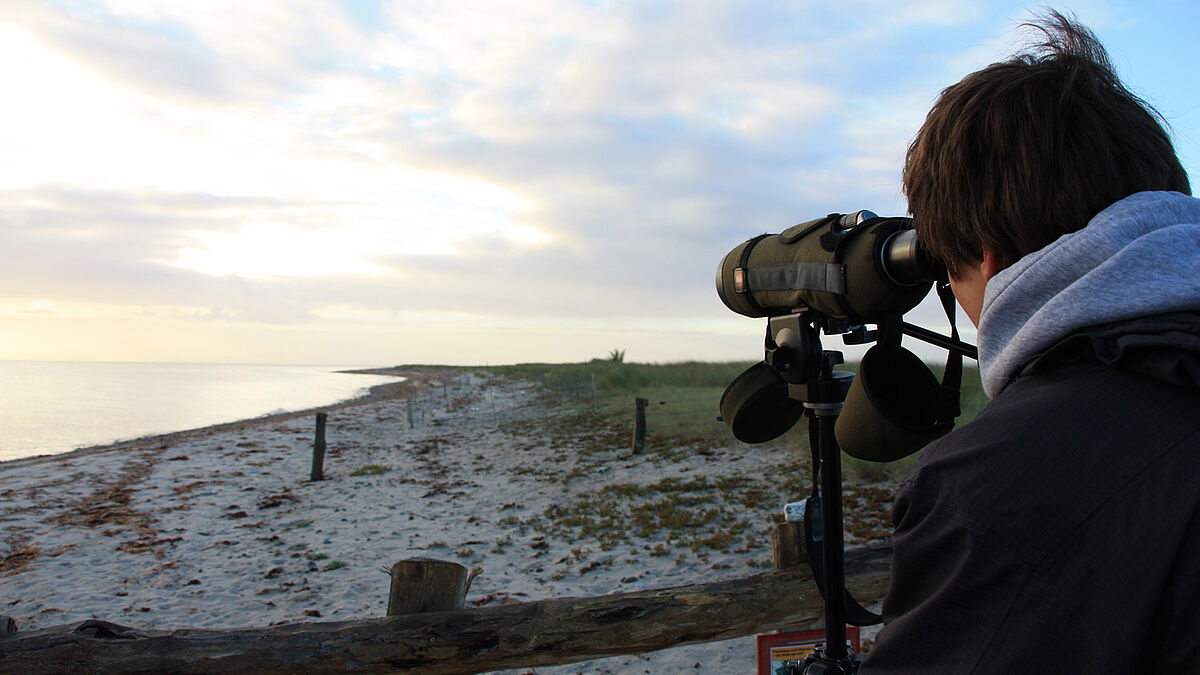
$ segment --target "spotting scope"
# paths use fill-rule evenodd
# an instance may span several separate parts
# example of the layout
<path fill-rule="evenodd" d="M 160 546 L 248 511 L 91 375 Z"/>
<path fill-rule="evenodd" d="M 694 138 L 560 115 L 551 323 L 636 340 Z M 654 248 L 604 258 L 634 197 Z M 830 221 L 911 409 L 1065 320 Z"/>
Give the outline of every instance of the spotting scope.
<path fill-rule="evenodd" d="M 716 284 L 719 297 L 730 310 L 749 317 L 768 317 L 791 313 L 801 306 L 854 324 L 877 323 L 880 318 L 900 316 L 917 305 L 926 296 L 934 281 L 945 277 L 945 271 L 918 242 L 911 219 L 902 217 L 880 217 L 866 210 L 848 214 L 833 214 L 791 227 L 778 234 L 762 234 L 739 245 L 726 255 L 717 269 Z"/>

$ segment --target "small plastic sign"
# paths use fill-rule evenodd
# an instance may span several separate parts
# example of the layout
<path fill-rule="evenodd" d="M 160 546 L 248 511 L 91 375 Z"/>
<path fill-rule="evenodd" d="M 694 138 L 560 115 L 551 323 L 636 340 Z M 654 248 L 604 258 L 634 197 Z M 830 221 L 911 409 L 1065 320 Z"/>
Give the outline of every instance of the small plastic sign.
<path fill-rule="evenodd" d="M 825 630 L 814 630 L 772 633 L 757 636 L 757 653 L 758 675 L 786 675 L 788 662 L 802 660 L 814 650 L 816 646 L 825 642 Z M 848 626 L 846 632 L 848 645 L 857 653 L 860 649 L 860 629 L 855 626 Z"/>

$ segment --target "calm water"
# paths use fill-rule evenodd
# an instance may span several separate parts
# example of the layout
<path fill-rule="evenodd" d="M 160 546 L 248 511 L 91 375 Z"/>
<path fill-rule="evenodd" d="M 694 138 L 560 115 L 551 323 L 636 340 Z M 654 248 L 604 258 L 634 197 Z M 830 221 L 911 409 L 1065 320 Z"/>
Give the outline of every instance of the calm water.
<path fill-rule="evenodd" d="M 59 453 L 78 448 L 250 418 L 272 413 L 319 407 L 358 396 L 371 387 L 397 378 L 334 372 L 346 367 L 255 365 L 0 361 L 0 461 L 33 455 Z"/>

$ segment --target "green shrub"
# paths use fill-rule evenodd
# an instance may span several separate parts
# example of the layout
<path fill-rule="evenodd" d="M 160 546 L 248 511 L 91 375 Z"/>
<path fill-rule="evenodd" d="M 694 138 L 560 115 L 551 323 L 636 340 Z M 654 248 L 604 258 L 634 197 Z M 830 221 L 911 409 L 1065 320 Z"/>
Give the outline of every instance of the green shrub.
<path fill-rule="evenodd" d="M 391 470 L 391 468 L 383 465 L 370 464 L 361 467 L 351 472 L 349 475 L 353 477 L 371 475 L 377 475 L 385 473 Z"/>

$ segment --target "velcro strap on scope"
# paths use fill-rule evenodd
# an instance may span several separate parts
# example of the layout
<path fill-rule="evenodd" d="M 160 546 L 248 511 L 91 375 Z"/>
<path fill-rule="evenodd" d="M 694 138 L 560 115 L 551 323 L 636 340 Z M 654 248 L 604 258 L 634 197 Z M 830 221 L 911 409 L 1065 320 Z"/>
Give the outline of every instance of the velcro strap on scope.
<path fill-rule="evenodd" d="M 748 288 L 757 291 L 794 291 L 805 290 L 818 291 L 836 294 L 844 294 L 846 290 L 845 265 L 835 263 L 808 262 L 757 265 L 745 270 Z"/>
<path fill-rule="evenodd" d="M 847 281 L 846 266 L 838 260 L 838 245 L 847 232 L 841 232 L 833 240 L 823 237 L 809 236 L 825 231 L 838 221 L 841 215 L 835 213 L 816 220 L 794 226 L 776 235 L 760 235 L 746 242 L 740 254 L 736 273 L 742 274 L 744 283 L 736 289 L 742 299 L 764 315 L 768 315 L 755 298 L 754 293 L 779 292 L 793 293 L 806 291 L 825 294 L 827 300 L 836 304 L 816 303 L 815 310 L 828 312 L 834 308 L 848 314 L 850 309 L 846 303 Z M 757 245 L 765 240 L 770 240 L 773 244 L 785 246 L 782 250 L 790 261 L 786 262 L 751 265 L 750 258 Z M 819 296 L 808 296 L 809 301 L 814 300 Z M 799 243 L 802 248 L 792 248 Z M 797 252 L 802 252 L 797 261 Z"/>

